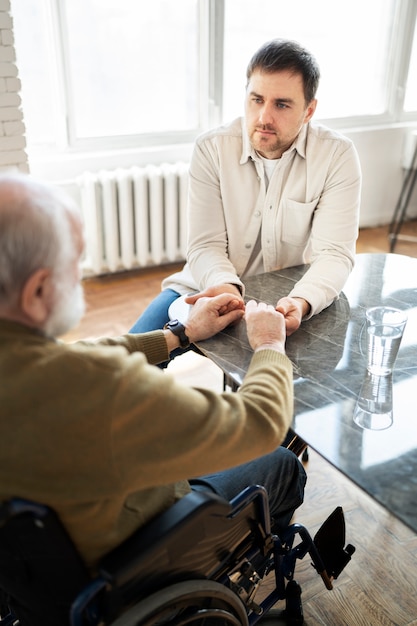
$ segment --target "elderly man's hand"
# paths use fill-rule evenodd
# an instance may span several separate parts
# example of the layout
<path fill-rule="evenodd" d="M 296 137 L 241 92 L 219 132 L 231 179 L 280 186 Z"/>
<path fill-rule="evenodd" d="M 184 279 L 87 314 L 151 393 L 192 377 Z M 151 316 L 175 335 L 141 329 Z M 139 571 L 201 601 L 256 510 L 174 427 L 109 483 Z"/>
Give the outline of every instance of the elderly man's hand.
<path fill-rule="evenodd" d="M 285 353 L 285 344 L 286 336 L 285 321 L 283 315 L 275 310 L 274 306 L 252 300 L 246 304 L 245 321 L 246 319 L 247 333 L 249 342 L 254 351 L 262 349 L 272 349 L 280 352 Z"/>
<path fill-rule="evenodd" d="M 244 305 L 241 298 L 231 293 L 223 293 L 210 297 L 198 297 L 194 305 L 191 309 L 189 316 L 185 324 L 186 328 L 186 333 L 191 343 L 207 339 L 216 334 L 231 324 L 239 321 L 244 316 Z"/>

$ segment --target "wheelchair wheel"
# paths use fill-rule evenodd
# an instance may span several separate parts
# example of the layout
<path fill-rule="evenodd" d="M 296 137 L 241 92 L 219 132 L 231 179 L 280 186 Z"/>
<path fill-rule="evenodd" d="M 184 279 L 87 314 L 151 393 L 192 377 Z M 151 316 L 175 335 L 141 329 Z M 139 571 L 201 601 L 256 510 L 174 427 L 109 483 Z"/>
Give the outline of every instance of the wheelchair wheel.
<path fill-rule="evenodd" d="M 196 626 L 248 626 L 248 618 L 244 605 L 235 593 L 223 585 L 215 581 L 203 579 L 181 582 L 162 589 L 141 601 L 119 617 L 111 626 L 156 626 L 168 624 L 179 626 L 191 625 Z"/>

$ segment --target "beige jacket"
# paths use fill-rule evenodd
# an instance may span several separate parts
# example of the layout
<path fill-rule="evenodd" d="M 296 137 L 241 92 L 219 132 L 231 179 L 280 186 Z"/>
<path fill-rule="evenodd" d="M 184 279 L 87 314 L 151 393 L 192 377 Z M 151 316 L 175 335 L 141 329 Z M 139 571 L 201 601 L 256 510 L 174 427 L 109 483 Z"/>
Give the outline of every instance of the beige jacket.
<path fill-rule="evenodd" d="M 218 284 L 233 283 L 244 286 L 245 277 L 258 273 L 308 263 L 312 266 L 295 286 L 290 295 L 305 298 L 311 305 L 311 315 L 318 313 L 338 296 L 353 266 L 358 227 L 361 184 L 360 166 L 355 148 L 350 140 L 331 130 L 311 123 L 304 127 L 295 142 L 280 158 L 267 189 L 262 161 L 250 146 L 243 119 L 239 118 L 230 124 L 204 134 L 197 140 L 190 167 L 190 186 L 188 216 L 189 237 L 187 263 L 183 270 L 165 279 L 161 287 L 169 287 L 181 293 Z M 262 255 L 261 263 L 254 252 L 260 236 Z M 277 298 L 289 294 L 277 294 Z"/>
<path fill-rule="evenodd" d="M 155 363 L 168 360 L 166 342 L 162 331 L 103 340 L 98 343 L 84 342 L 69 345 L 56 341 L 20 324 L 0 320 L 0 499 L 18 496 L 46 503 L 57 511 L 87 563 L 92 567 L 98 558 L 120 543 L 136 529 L 189 491 L 188 477 L 215 472 L 250 460 L 273 450 L 282 442 L 292 419 L 293 407 L 292 366 L 287 357 L 269 349 L 255 354 L 244 382 L 238 392 L 218 394 L 207 390 L 188 388 L 178 384 L 170 374 L 148 364 L 148 359 Z"/>

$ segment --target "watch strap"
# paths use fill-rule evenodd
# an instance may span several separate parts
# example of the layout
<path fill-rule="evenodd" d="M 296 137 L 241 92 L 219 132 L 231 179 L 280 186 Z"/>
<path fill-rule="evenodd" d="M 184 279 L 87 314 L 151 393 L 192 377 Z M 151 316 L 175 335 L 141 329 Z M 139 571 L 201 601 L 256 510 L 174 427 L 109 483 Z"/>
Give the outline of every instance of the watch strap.
<path fill-rule="evenodd" d="M 185 332 L 185 327 L 180 321 L 176 319 L 174 320 L 170 320 L 166 325 L 165 323 L 164 329 L 168 329 L 175 335 L 179 338 L 181 348 L 186 348 L 190 346 L 190 342 Z"/>

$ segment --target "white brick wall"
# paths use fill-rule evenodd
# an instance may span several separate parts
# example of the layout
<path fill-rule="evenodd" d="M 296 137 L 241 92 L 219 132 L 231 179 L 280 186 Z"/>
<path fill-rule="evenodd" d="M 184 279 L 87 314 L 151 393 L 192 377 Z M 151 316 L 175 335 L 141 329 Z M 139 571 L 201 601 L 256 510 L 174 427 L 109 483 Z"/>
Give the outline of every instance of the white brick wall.
<path fill-rule="evenodd" d="M 10 0 L 0 0 L 0 170 L 11 169 L 27 172 L 29 171 L 28 160 L 26 149 L 25 128 L 21 109 L 20 84 L 16 62 L 12 24 L 12 19 L 10 13 Z"/>

